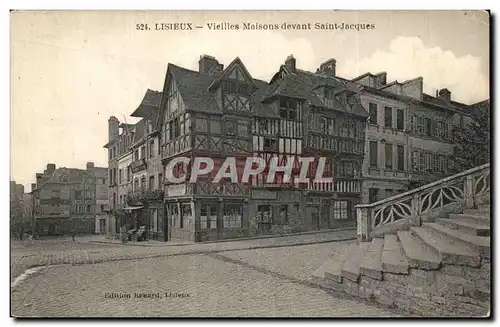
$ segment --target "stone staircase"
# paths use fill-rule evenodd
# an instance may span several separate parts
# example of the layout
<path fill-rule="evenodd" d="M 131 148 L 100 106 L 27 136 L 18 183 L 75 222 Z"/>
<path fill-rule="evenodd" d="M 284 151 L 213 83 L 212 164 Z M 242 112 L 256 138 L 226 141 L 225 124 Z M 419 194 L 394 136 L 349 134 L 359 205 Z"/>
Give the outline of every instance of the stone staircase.
<path fill-rule="evenodd" d="M 340 291 L 416 315 L 425 316 L 477 317 L 488 316 L 490 311 L 490 221 L 491 215 L 489 196 L 473 209 L 463 209 L 461 213 L 450 213 L 447 218 L 439 218 L 410 227 L 406 230 L 398 230 L 393 234 L 386 234 L 367 242 L 359 242 L 354 244 L 343 253 L 331 258 L 315 271 L 312 276 L 312 281 L 321 287 Z"/>

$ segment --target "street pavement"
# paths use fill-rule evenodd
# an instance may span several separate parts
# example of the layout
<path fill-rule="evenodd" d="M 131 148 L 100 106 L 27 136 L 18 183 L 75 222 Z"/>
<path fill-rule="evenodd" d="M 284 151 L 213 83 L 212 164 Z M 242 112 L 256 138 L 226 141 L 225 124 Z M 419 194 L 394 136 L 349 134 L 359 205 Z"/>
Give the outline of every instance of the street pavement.
<path fill-rule="evenodd" d="M 310 283 L 310 275 L 322 262 L 354 241 L 342 241 L 316 244 L 300 245 L 304 240 L 297 236 L 287 241 L 272 239 L 266 244 L 254 240 L 180 246 L 153 247 L 64 242 L 57 251 L 57 244 L 38 244 L 32 247 L 13 247 L 11 265 L 17 267 L 17 272 L 10 277 L 16 277 L 26 270 L 21 267 L 41 266 L 37 272 L 16 284 L 11 290 L 11 314 L 18 317 L 190 317 L 334 317 L 399 316 L 393 312 L 341 294 L 327 292 Z M 346 238 L 346 232 L 337 234 L 338 239 Z M 139 293 L 149 295 L 138 297 Z M 284 246 L 288 241 L 291 246 Z"/>
<path fill-rule="evenodd" d="M 230 251 L 246 249 L 254 249 L 274 247 L 287 247 L 305 244 L 313 244 L 352 239 L 356 237 L 356 230 L 350 229 L 348 230 L 341 230 L 289 236 L 214 243 L 203 243 L 180 245 L 176 243 L 161 243 L 157 246 L 142 246 L 138 243 L 129 243 L 125 245 L 113 243 L 102 243 L 102 236 L 100 242 L 96 242 L 96 237 L 78 237 L 76 242 L 72 242 L 70 238 L 47 240 L 36 240 L 29 242 L 25 241 L 22 245 L 19 241 L 11 241 L 11 282 L 22 273 L 31 267 L 64 264 L 81 264 L 140 259 L 178 255 Z"/>

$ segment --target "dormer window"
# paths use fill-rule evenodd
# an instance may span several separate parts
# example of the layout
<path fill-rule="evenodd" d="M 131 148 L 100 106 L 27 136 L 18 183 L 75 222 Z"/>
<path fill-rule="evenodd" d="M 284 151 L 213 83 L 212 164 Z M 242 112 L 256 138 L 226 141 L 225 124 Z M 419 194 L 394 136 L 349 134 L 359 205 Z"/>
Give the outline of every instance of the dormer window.
<path fill-rule="evenodd" d="M 280 97 L 280 112 L 279 110 L 280 117 L 291 120 L 295 120 L 297 121 L 301 120 L 301 102 L 298 100 L 293 98 L 285 97 Z"/>
<path fill-rule="evenodd" d="M 334 99 L 334 96 L 335 92 L 330 88 L 325 87 L 324 90 L 324 97 L 327 99 Z"/>

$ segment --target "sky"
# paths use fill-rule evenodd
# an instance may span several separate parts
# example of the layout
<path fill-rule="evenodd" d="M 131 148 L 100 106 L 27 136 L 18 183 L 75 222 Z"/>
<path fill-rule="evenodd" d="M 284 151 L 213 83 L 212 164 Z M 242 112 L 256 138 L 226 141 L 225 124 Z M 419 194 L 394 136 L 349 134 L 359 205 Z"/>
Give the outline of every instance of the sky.
<path fill-rule="evenodd" d="M 197 71 L 200 54 L 207 54 L 215 57 L 226 66 L 238 55 L 253 77 L 268 81 L 284 62 L 288 55 L 293 54 L 300 69 L 315 71 L 321 63 L 331 58 L 337 59 L 337 75 L 351 79 L 366 72 L 387 72 L 388 82 L 395 80 L 402 81 L 422 76 L 424 81 L 424 92 L 434 95 L 437 89 L 448 88 L 452 93 L 452 100 L 469 104 L 489 98 L 489 15 L 481 11 L 276 11 L 259 12 L 145 11 L 51 11 L 11 12 L 11 106 L 10 110 L 11 128 L 10 179 L 24 185 L 28 192 L 37 172 L 43 171 L 48 163 L 54 163 L 59 167 L 84 168 L 88 160 L 100 167 L 107 167 L 107 151 L 102 147 L 108 141 L 108 117 L 115 116 L 122 122 L 132 123 L 138 120 L 129 116 L 139 105 L 147 89 L 162 90 L 168 62 Z M 262 24 L 325 24 L 374 24 L 371 30 L 243 30 L 243 23 Z M 204 27 L 191 30 L 155 30 L 155 23 L 186 22 Z M 209 30 L 208 23 L 239 25 L 240 30 Z M 147 23 L 150 30 L 136 30 L 136 24 Z"/>

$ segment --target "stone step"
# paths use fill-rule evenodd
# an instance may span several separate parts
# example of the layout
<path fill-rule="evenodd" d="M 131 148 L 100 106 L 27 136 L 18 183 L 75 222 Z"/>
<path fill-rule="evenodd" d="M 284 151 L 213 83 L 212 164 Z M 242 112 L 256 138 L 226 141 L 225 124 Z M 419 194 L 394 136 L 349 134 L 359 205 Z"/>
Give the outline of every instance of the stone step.
<path fill-rule="evenodd" d="M 491 241 L 490 237 L 472 235 L 466 232 L 460 230 L 452 229 L 442 225 L 434 223 L 424 223 L 423 226 L 430 228 L 443 235 L 443 236 L 451 238 L 458 242 L 461 242 L 468 247 L 473 250 L 480 253 L 480 256 L 484 258 L 490 258 L 490 249 Z"/>
<path fill-rule="evenodd" d="M 341 273 L 342 277 L 357 283 L 359 281 L 360 273 L 360 265 L 365 253 L 370 245 L 370 242 L 361 242 L 354 247 L 350 247 L 346 254 L 346 260 L 342 268 Z"/>
<path fill-rule="evenodd" d="M 475 222 L 460 220 L 439 218 L 435 220 L 438 224 L 454 229 L 459 230 L 472 235 L 479 236 L 490 236 L 490 226 L 485 224 L 481 224 L 480 222 Z"/>
<path fill-rule="evenodd" d="M 380 238 L 374 238 L 365 253 L 360 265 L 360 273 L 365 276 L 378 280 L 382 280 L 382 254 L 384 243 L 384 239 Z"/>
<path fill-rule="evenodd" d="M 344 251 L 336 255 L 332 259 L 325 263 L 326 264 L 324 277 L 338 283 L 342 283 L 342 274 L 341 274 L 343 266 L 346 260 L 346 256 L 349 251 L 349 248 Z M 349 247 L 354 247 L 358 246 L 358 244 L 353 244 Z"/>
<path fill-rule="evenodd" d="M 442 234 L 434 229 L 435 225 L 440 225 L 435 224 L 431 227 L 427 224 L 423 224 L 423 227 L 411 227 L 410 230 L 423 242 L 429 246 L 441 255 L 441 260 L 443 263 L 460 265 L 468 265 L 474 267 L 478 267 L 480 263 L 480 256 L 478 251 L 471 248 L 462 242 L 457 241 L 450 237 Z M 440 227 L 447 228 L 442 226 Z"/>
<path fill-rule="evenodd" d="M 315 271 L 312 273 L 311 278 L 311 282 L 314 284 L 324 288 L 336 290 L 341 291 L 343 291 L 344 285 L 333 280 L 328 278 L 325 278 L 325 271 L 330 268 L 329 267 L 330 263 L 331 262 L 327 261 Z"/>
<path fill-rule="evenodd" d="M 386 234 L 384 240 L 384 245 L 382 255 L 382 268 L 384 272 L 388 272 L 396 274 L 409 274 L 409 264 L 403 251 L 401 244 L 398 240 L 397 235 L 392 235 Z"/>
<path fill-rule="evenodd" d="M 409 267 L 422 269 L 425 270 L 434 270 L 439 269 L 441 261 L 441 256 L 433 250 L 428 246 L 419 240 L 412 232 L 408 231 L 397 231 L 397 235 L 400 243 L 402 247 L 404 253 L 408 261 Z"/>
<path fill-rule="evenodd" d="M 467 221 L 475 222 L 482 225 L 489 225 L 490 223 L 490 216 L 489 214 L 485 214 L 477 213 L 477 212 L 473 214 L 450 214 L 448 219 Z"/>

